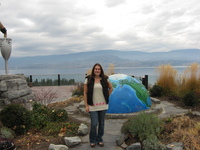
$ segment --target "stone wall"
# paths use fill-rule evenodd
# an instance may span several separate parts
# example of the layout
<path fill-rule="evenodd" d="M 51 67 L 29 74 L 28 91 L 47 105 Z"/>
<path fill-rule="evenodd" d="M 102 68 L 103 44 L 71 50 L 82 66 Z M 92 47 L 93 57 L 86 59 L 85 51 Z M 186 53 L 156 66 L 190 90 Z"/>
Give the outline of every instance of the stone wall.
<path fill-rule="evenodd" d="M 29 86 L 28 86 L 24 75 L 22 74 L 18 74 L 16 75 L 0 75 L 0 109 L 5 106 L 12 103 L 22 104 L 24 106 L 29 109 L 31 109 L 31 104 L 33 100 L 34 102 L 34 97 L 35 97 L 32 91 Z"/>

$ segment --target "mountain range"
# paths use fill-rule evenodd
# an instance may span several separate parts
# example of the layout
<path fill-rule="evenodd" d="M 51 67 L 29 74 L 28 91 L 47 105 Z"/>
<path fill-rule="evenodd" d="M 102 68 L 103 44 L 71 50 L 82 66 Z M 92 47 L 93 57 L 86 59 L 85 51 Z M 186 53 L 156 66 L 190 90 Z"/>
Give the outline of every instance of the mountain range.
<path fill-rule="evenodd" d="M 11 56 L 8 62 L 10 69 L 41 69 L 46 68 L 50 69 L 57 68 L 63 69 L 68 68 L 81 68 L 85 67 L 85 68 L 93 66 L 95 63 L 99 63 L 104 66 L 108 66 L 110 64 L 114 64 L 115 67 L 156 67 L 162 64 L 170 64 L 173 66 L 187 66 L 195 62 L 200 63 L 200 49 L 183 49 L 181 50 L 174 50 L 167 52 L 150 52 L 130 51 L 108 50 L 103 50 L 84 52 L 66 54 L 58 55 L 34 56 L 30 57 L 13 57 Z M 4 69 L 4 62 L 3 57 L 0 61 L 0 69 Z"/>

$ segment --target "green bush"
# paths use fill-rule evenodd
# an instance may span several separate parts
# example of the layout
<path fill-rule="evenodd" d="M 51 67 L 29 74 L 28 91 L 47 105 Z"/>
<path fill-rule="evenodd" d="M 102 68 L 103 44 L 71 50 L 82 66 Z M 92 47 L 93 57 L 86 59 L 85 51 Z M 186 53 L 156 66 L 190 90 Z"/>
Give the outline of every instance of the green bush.
<path fill-rule="evenodd" d="M 68 114 L 66 110 L 62 109 L 55 109 L 51 110 L 51 121 L 59 122 L 63 122 L 67 120 L 68 118 Z"/>
<path fill-rule="evenodd" d="M 31 113 L 32 127 L 32 128 L 37 129 L 41 129 L 45 127 L 49 123 L 51 119 L 50 116 L 51 110 L 47 107 L 43 105 L 38 103 L 34 103 L 33 105 L 33 109 Z"/>
<path fill-rule="evenodd" d="M 160 120 L 157 116 L 153 114 L 148 114 L 143 112 L 136 116 L 135 116 L 129 119 L 122 127 L 122 132 L 126 134 L 126 133 L 130 133 L 133 136 L 138 137 L 141 141 L 145 140 L 151 135 L 158 136 L 161 132 L 163 129 L 163 124 L 162 120 Z"/>
<path fill-rule="evenodd" d="M 191 92 L 186 93 L 183 98 L 183 103 L 187 106 L 192 106 L 192 107 L 198 104 L 198 100 L 199 101 L 194 91 L 189 91 Z"/>
<path fill-rule="evenodd" d="M 33 105 L 33 109 L 31 113 L 32 115 L 31 120 L 32 118 L 32 128 L 37 129 L 42 129 L 47 126 L 50 122 L 63 122 L 67 120 L 68 118 L 68 114 L 66 110 L 62 109 L 51 109 L 46 106 L 43 105 L 38 103 L 34 103 Z"/>
<path fill-rule="evenodd" d="M 164 145 L 158 140 L 157 136 L 153 135 L 149 135 L 151 136 L 147 137 L 147 139 L 142 142 L 143 144 L 143 149 L 146 150 L 165 150 L 166 149 L 165 146 L 166 145 Z"/>
<path fill-rule="evenodd" d="M 3 124 L 5 126 L 12 129 L 18 135 L 20 135 L 26 133 L 29 128 L 30 128 L 31 124 L 31 115 L 29 110 L 28 110 L 24 107 L 18 104 L 13 104 L 6 106 L 0 113 L 0 117 L 1 121 Z"/>
<path fill-rule="evenodd" d="M 163 88 L 161 86 L 155 85 L 150 89 L 150 96 L 155 97 L 159 97 L 163 96 L 164 92 Z"/>

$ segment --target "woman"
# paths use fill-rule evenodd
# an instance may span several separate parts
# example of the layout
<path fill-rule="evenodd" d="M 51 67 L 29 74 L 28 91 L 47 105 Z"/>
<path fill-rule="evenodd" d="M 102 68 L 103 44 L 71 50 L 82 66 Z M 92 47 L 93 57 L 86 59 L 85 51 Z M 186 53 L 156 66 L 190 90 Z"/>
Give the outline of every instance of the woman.
<path fill-rule="evenodd" d="M 102 138 L 104 134 L 104 126 L 106 111 L 108 108 L 109 96 L 112 92 L 112 85 L 108 80 L 108 76 L 104 75 L 104 72 L 102 66 L 98 63 L 93 66 L 91 75 L 87 76 L 85 81 L 84 88 L 84 96 L 85 108 L 86 112 L 89 112 L 91 120 L 91 124 L 89 138 L 91 147 L 95 147 L 96 145 L 97 144 L 102 147 L 104 146 L 103 140 Z M 98 131 L 97 129 L 98 126 Z"/>

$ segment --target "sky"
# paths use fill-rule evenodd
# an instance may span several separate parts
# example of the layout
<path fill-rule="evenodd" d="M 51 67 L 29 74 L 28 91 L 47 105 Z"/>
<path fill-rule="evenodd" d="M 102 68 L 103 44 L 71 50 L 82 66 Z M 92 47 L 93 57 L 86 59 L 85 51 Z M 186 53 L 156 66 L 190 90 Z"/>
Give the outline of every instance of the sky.
<path fill-rule="evenodd" d="M 72 53 L 92 51 L 114 49 L 112 50 L 129 51 L 158 52 L 165 52 L 180 49 L 200 49 L 200 7 L 199 0 L 56 0 L 0 0 L 0 20 L 6 28 L 8 33 L 7 37 L 12 39 L 12 57 L 24 57 L 29 56 L 67 54 Z M 3 38 L 3 33 L 0 37 Z"/>

